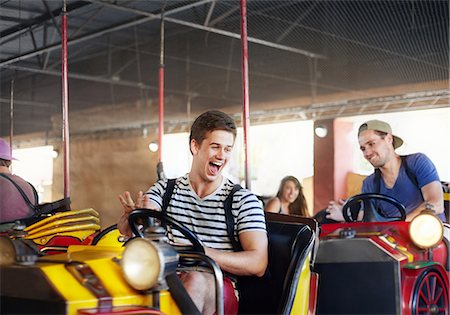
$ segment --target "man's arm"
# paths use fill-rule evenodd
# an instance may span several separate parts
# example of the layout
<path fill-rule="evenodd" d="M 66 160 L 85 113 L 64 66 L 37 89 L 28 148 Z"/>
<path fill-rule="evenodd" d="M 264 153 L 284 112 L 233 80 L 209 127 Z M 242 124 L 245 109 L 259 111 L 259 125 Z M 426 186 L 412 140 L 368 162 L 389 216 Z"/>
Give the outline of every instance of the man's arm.
<path fill-rule="evenodd" d="M 444 213 L 443 200 L 443 195 L 442 186 L 439 181 L 434 181 L 422 187 L 421 189 L 424 200 L 422 204 L 407 215 L 406 221 L 410 221 L 422 211 L 426 208 L 427 204 L 431 205 L 436 214 Z"/>
<path fill-rule="evenodd" d="M 205 253 L 214 260 L 221 268 L 223 270 L 236 275 L 253 275 L 260 276 L 264 275 L 268 261 L 268 243 L 266 231 L 248 231 L 239 234 L 239 240 L 243 250 L 239 252 L 227 252 L 205 247 Z"/>

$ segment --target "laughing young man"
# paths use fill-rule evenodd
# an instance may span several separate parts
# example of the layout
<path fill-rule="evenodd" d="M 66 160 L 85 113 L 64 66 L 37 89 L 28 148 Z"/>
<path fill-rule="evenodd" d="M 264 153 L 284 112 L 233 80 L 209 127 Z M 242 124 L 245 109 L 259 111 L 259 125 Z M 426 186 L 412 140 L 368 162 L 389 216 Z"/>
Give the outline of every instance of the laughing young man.
<path fill-rule="evenodd" d="M 236 136 L 236 125 L 231 117 L 219 111 L 208 111 L 197 117 L 192 126 L 190 136 L 190 150 L 193 156 L 191 171 L 184 176 L 176 179 L 175 187 L 166 212 L 171 217 L 177 220 L 194 232 L 204 245 L 206 255 L 214 259 L 224 272 L 236 275 L 251 275 L 262 276 L 267 266 L 268 254 L 268 245 L 264 214 L 261 203 L 249 190 L 241 189 L 234 194 L 232 202 L 232 213 L 235 219 L 235 228 L 238 240 L 243 250 L 235 253 L 227 233 L 224 206 L 224 202 L 235 185 L 221 174 L 231 156 Z M 183 273 L 181 278 L 185 287 L 199 310 L 204 314 L 213 314 L 215 310 L 214 278 L 209 272 L 190 271 Z M 161 180 L 156 183 L 144 194 L 141 204 L 141 193 L 135 203 L 127 191 L 119 198 L 125 210 L 117 226 L 123 235 L 131 235 L 128 223 L 129 213 L 138 206 L 161 211 L 162 198 L 167 187 L 167 180 Z M 227 277 L 224 280 L 225 314 L 237 313 L 237 294 L 234 289 L 235 283 Z M 186 239 L 176 231 L 169 231 L 169 240 L 175 243 L 186 243 Z"/>
<path fill-rule="evenodd" d="M 410 221 L 424 209 L 429 208 L 433 209 L 440 218 L 445 221 L 443 202 L 443 192 L 439 177 L 435 167 L 429 158 L 424 153 L 416 153 L 401 157 L 394 151 L 403 144 L 403 140 L 399 137 L 392 134 L 391 126 L 386 122 L 378 120 L 371 120 L 364 123 L 359 127 L 358 136 L 359 145 L 365 159 L 375 168 L 375 172 L 363 181 L 362 193 L 379 193 L 393 197 L 406 207 L 406 220 Z M 326 218 L 338 221 L 343 221 L 342 208 L 343 201 L 331 201 L 328 205 Z M 386 209 L 388 214 L 394 210 Z"/>

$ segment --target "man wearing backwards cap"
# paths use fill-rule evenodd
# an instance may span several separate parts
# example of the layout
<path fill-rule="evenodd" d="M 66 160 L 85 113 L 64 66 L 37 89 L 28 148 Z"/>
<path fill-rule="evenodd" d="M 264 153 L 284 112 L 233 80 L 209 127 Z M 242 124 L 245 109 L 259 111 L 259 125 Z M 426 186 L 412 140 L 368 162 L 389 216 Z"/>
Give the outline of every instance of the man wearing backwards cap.
<path fill-rule="evenodd" d="M 11 156 L 11 150 L 9 145 L 5 140 L 0 138 L 0 223 L 13 221 L 15 220 L 29 217 L 33 215 L 33 211 L 27 204 L 19 191 L 11 181 L 14 181 L 24 192 L 32 204 L 36 204 L 37 201 L 35 196 L 33 187 L 27 182 L 19 176 L 12 175 L 9 169 L 12 160 L 17 160 Z"/>
<path fill-rule="evenodd" d="M 403 158 L 394 151 L 403 144 L 403 140 L 397 136 L 393 135 L 389 124 L 379 120 L 371 120 L 364 123 L 359 127 L 358 139 L 363 156 L 375 167 L 375 173 L 369 176 L 363 181 L 362 193 L 379 193 L 393 197 L 406 207 L 406 220 L 410 221 L 424 209 L 428 207 L 433 209 L 443 221 L 445 220 L 443 202 L 443 194 L 441 184 L 435 167 L 429 158 L 421 153 L 410 154 Z M 337 202 L 331 201 L 327 209 L 327 218 L 338 221 L 343 221 L 342 208 L 343 201 Z M 387 215 L 394 214 L 394 210 L 384 209 Z"/>

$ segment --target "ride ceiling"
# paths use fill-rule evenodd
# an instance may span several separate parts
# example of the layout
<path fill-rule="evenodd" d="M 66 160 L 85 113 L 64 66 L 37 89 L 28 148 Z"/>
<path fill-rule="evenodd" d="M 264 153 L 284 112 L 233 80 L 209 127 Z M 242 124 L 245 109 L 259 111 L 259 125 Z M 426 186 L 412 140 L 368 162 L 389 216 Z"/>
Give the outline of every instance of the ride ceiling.
<path fill-rule="evenodd" d="M 247 0 L 249 53 L 250 114 L 253 119 L 323 119 L 362 114 L 449 106 L 449 1 L 431 0 L 302 1 L 287 0 L 281 1 Z M 240 0 L 165 1 L 153 0 L 116 1 L 96 0 L 84 1 L 68 0 L 69 116 L 95 109 L 101 112 L 104 129 L 114 125 L 114 121 L 126 119 L 113 114 L 117 108 L 142 106 L 142 121 L 149 123 L 157 121 L 158 78 L 161 50 L 161 16 L 164 11 L 165 117 L 170 120 L 214 108 L 238 114 L 242 103 L 240 21 Z M 0 136 L 10 135 L 12 103 L 14 134 L 49 131 L 53 128 L 52 118 L 61 117 L 61 21 L 63 1 L 0 0 L 0 39 L 1 123 Z"/>

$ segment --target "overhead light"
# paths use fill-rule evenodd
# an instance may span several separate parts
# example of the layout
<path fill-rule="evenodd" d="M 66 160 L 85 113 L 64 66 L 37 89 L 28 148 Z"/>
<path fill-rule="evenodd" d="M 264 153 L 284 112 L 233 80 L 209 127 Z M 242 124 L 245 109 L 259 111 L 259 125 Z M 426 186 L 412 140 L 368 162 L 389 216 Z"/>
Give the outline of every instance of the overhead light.
<path fill-rule="evenodd" d="M 328 130 L 326 126 L 322 125 L 317 125 L 319 126 L 316 126 L 314 131 L 317 137 L 318 136 L 319 138 L 323 138 L 327 136 Z"/>
<path fill-rule="evenodd" d="M 151 142 L 149 145 L 149 150 L 152 152 L 156 152 L 158 150 L 158 146 L 157 142 Z"/>

